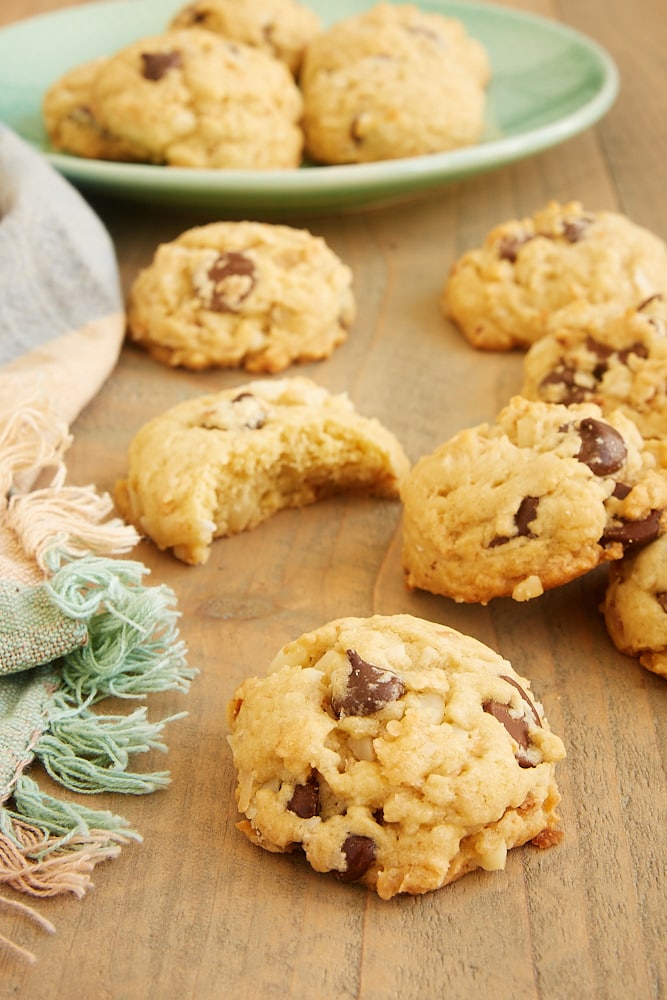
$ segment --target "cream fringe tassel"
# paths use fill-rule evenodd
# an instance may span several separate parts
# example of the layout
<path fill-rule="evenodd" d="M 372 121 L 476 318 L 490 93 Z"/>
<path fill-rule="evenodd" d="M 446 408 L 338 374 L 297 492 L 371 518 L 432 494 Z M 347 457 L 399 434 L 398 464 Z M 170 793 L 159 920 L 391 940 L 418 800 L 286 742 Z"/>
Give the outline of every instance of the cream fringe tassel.
<path fill-rule="evenodd" d="M 113 510 L 109 495 L 98 495 L 93 486 L 77 487 L 64 485 L 66 474 L 63 455 L 72 440 L 66 425 L 56 419 L 44 402 L 32 397 L 4 406 L 0 403 L 0 496 L 5 497 L 5 509 L 0 511 L 0 518 L 19 540 L 25 559 L 35 562 L 45 577 L 54 570 L 46 562 L 47 551 L 56 545 L 71 557 L 91 553 L 111 555 L 127 552 L 137 544 L 139 537 L 134 529 L 117 517 L 104 523 Z M 33 484 L 45 478 L 47 483 L 31 490 Z"/>

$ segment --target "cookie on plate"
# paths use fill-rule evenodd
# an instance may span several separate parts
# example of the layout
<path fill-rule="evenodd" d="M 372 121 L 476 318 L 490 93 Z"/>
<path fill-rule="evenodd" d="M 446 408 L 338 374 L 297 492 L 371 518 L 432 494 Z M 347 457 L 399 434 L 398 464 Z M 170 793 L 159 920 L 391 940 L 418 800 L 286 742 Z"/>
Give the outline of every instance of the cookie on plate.
<path fill-rule="evenodd" d="M 144 148 L 113 135 L 101 124 L 95 114 L 92 103 L 92 86 L 97 73 L 106 60 L 103 56 L 87 62 L 68 71 L 54 81 L 45 94 L 42 104 L 42 109 L 45 128 L 53 149 L 73 155 L 89 158 L 116 161 L 142 161 L 145 154 Z"/>
<path fill-rule="evenodd" d="M 307 47 L 300 79 L 304 100 L 303 125 L 308 155 L 315 161 L 332 164 L 387 160 L 448 150 L 478 142 L 484 129 L 485 89 L 491 72 L 488 57 L 480 43 L 468 36 L 462 23 L 452 18 L 423 12 L 414 6 L 381 3 L 357 16 L 346 18 L 322 33 Z"/>
<path fill-rule="evenodd" d="M 300 68 L 304 50 L 321 29 L 320 19 L 314 11 L 294 0 L 231 0 L 195 0 L 178 11 L 170 23 L 170 28 L 178 29 L 196 27 L 212 31 L 223 36 L 260 49 L 286 63 L 292 73 L 296 76 Z"/>
<path fill-rule="evenodd" d="M 407 585 L 465 602 L 486 604 L 492 598 L 509 596 L 518 601 L 531 599 L 554 587 L 569 582 L 603 562 L 621 558 L 628 547 L 650 541 L 665 529 L 667 500 L 667 477 L 655 454 L 646 448 L 637 427 L 620 412 L 604 416 L 596 404 L 574 404 L 570 407 L 514 397 L 494 421 L 463 431 L 418 461 L 400 485 L 404 507 L 402 556 Z"/>
<path fill-rule="evenodd" d="M 507 849 L 530 842 L 545 848 L 561 840 L 556 810 L 560 797 L 555 780 L 555 764 L 565 756 L 563 743 L 550 729 L 542 706 L 531 693 L 529 682 L 515 672 L 509 662 L 480 642 L 447 627 L 407 615 L 379 616 L 368 618 L 343 618 L 329 623 L 286 645 L 275 657 L 266 676 L 245 679 L 228 705 L 229 741 L 238 775 L 235 799 L 244 818 L 238 827 L 254 843 L 274 853 L 300 848 L 317 872 L 333 872 L 342 882 L 363 882 L 385 900 L 399 893 L 421 894 L 441 887 L 475 869 L 498 870 L 505 867 Z"/>
<path fill-rule="evenodd" d="M 650 544 L 610 566 L 609 578 L 602 609 L 608 633 L 615 646 L 621 653 L 637 658 L 640 664 L 650 671 L 667 678 L 667 536 L 663 535 Z"/>
<path fill-rule="evenodd" d="M 254 222 L 218 222 L 187 230 L 176 239 L 159 246 L 150 265 L 139 273 L 131 288 L 128 300 L 128 327 L 131 338 L 149 350 L 156 359 L 168 365 L 199 369 L 214 367 L 243 367 L 252 372 L 279 372 L 292 363 L 326 358 L 346 337 L 355 315 L 351 272 L 321 238 L 301 229 Z"/>
<path fill-rule="evenodd" d="M 597 403 L 604 413 L 620 410 L 635 423 L 645 438 L 667 436 L 667 302 L 663 295 L 655 295 L 638 307 L 619 314 L 585 303 L 579 303 L 562 312 L 561 325 L 531 346 L 524 357 L 522 394 L 527 398 L 569 404 L 576 402 L 591 401 Z"/>
<path fill-rule="evenodd" d="M 275 169 L 296 167 L 300 162 L 303 140 L 299 122 L 302 109 L 301 93 L 285 64 L 255 48 L 227 40 L 209 31 L 194 28 L 168 32 L 131 43 L 107 59 L 93 79 L 92 98 L 95 114 L 104 129 L 144 150 L 144 159 L 152 163 L 195 168 Z"/>
<path fill-rule="evenodd" d="M 445 283 L 441 301 L 444 314 L 455 322 L 475 348 L 491 350 L 526 348 L 560 324 L 559 311 L 580 300 L 595 305 L 611 304 L 619 309 L 636 308 L 653 294 L 667 292 L 667 246 L 660 238 L 618 213 L 586 211 L 576 200 L 563 205 L 553 201 L 531 217 L 505 222 L 491 230 L 481 247 L 467 252 L 453 265 Z"/>
<path fill-rule="evenodd" d="M 213 539 L 250 529 L 283 508 L 304 506 L 336 493 L 353 492 L 384 497 L 397 497 L 399 481 L 410 465 L 400 443 L 378 420 L 359 415 L 345 394 L 333 395 L 307 378 L 254 381 L 236 388 L 184 401 L 140 428 L 130 445 L 127 478 L 116 484 L 115 499 L 121 514 L 162 549 L 172 549 L 175 556 L 192 565 L 206 562 Z"/>

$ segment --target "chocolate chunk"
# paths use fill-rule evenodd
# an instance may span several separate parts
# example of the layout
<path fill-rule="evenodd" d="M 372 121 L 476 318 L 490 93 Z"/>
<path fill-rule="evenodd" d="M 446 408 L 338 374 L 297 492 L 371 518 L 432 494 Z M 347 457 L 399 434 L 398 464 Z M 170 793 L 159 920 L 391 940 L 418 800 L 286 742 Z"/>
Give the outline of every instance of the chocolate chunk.
<path fill-rule="evenodd" d="M 619 432 L 607 423 L 591 418 L 586 418 L 579 423 L 578 431 L 582 444 L 576 458 L 588 466 L 595 475 L 600 476 L 609 475 L 619 470 L 625 462 L 627 451 L 624 440 Z"/>
<path fill-rule="evenodd" d="M 351 666 L 343 696 L 339 698 L 332 697 L 331 705 L 334 713 L 338 718 L 345 716 L 367 716 L 383 708 L 388 704 L 399 699 L 405 692 L 405 686 L 401 678 L 389 670 L 377 667 L 363 660 L 354 649 L 348 649 L 346 653 Z"/>
<path fill-rule="evenodd" d="M 522 500 L 514 519 L 517 527 L 517 535 L 527 537 L 535 537 L 529 527 L 530 523 L 536 518 L 539 501 L 539 497 L 527 496 Z"/>
<path fill-rule="evenodd" d="M 620 482 L 616 482 L 612 495 L 616 499 L 623 500 L 628 496 L 632 489 L 630 485 Z"/>
<path fill-rule="evenodd" d="M 621 543 L 625 549 L 631 546 L 646 544 L 661 535 L 661 526 L 662 510 L 652 510 L 647 517 L 641 520 L 628 520 L 622 519 L 607 528 L 599 542 L 604 546 L 617 542 Z"/>
<path fill-rule="evenodd" d="M 567 241 L 571 243 L 579 242 L 585 236 L 586 232 L 591 224 L 591 220 L 583 218 L 566 219 L 563 223 L 563 234 Z"/>
<path fill-rule="evenodd" d="M 169 52 L 141 53 L 142 65 L 142 74 L 145 79 L 152 81 L 158 81 L 162 79 L 170 69 L 180 67 L 182 64 L 181 54 L 177 51 L 171 51 Z"/>
<path fill-rule="evenodd" d="M 220 254 L 207 272 L 207 276 L 212 286 L 208 291 L 205 303 L 210 310 L 222 313 L 230 313 L 237 312 L 242 302 L 250 295 L 256 284 L 256 272 L 254 262 L 241 252 L 229 251 Z"/>
<path fill-rule="evenodd" d="M 371 838 L 361 835 L 348 835 L 342 846 L 342 851 L 346 858 L 347 864 L 346 870 L 337 873 L 338 878 L 345 882 L 352 882 L 361 878 L 374 862 L 376 854 L 376 845 Z"/>
<path fill-rule="evenodd" d="M 287 806 L 287 808 L 301 818 L 311 818 L 318 815 L 319 811 L 319 786 L 317 777 L 314 773 L 308 780 L 307 783 L 295 786 L 294 791 Z"/>
<path fill-rule="evenodd" d="M 525 234 L 523 235 L 509 235 L 502 237 L 498 244 L 497 249 L 499 258 L 507 260 L 512 263 L 516 262 L 519 250 L 528 242 L 535 237 L 531 235 Z"/>
<path fill-rule="evenodd" d="M 667 613 L 667 592 L 660 592 L 655 595 L 657 601 L 664 612 Z"/>
<path fill-rule="evenodd" d="M 489 544 L 489 547 L 495 547 L 507 543 L 511 537 L 525 537 L 532 538 L 536 537 L 529 527 L 530 523 L 536 518 L 539 501 L 539 497 L 528 496 L 522 500 L 514 517 L 514 521 L 517 529 L 516 534 L 512 536 L 495 536 Z"/>

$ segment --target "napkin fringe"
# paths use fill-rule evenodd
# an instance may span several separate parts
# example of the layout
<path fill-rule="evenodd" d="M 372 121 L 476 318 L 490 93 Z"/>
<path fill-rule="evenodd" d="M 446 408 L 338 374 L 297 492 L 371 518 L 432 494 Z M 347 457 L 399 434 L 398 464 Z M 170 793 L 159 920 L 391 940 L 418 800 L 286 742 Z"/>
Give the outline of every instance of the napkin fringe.
<path fill-rule="evenodd" d="M 12 382 L 6 378 L 0 381 L 0 495 L 7 496 L 14 489 L 27 489 L 38 475 L 52 467 L 54 476 L 61 474 L 63 469 L 63 456 L 72 441 L 67 425 L 53 411 L 48 401 L 33 395 L 25 395 L 19 399 L 11 392 Z"/>
<path fill-rule="evenodd" d="M 85 834 L 69 837 L 66 850 L 60 849 L 63 838 L 45 837 L 39 826 L 23 821 L 15 821 L 12 835 L 0 831 L 0 882 L 19 892 L 39 898 L 44 898 L 69 893 L 81 899 L 92 886 L 91 872 L 98 863 L 116 858 L 129 838 L 124 834 L 112 831 L 91 829 Z"/>
<path fill-rule="evenodd" d="M 49 572 L 48 551 L 56 546 L 69 559 L 91 552 L 119 554 L 129 551 L 139 542 L 136 530 L 117 517 L 104 523 L 113 509 L 112 501 L 107 494 L 98 495 L 93 485 L 85 487 L 66 487 L 58 483 L 52 487 L 34 490 L 27 494 L 18 494 L 11 497 L 7 508 L 7 522 L 20 540 L 25 553 L 34 560 L 43 572 Z"/>

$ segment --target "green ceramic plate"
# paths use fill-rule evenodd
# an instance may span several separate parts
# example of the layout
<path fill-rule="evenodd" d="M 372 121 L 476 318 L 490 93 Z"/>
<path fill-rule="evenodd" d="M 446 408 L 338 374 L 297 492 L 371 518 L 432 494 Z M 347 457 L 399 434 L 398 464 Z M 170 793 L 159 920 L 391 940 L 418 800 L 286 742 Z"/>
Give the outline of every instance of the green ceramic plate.
<path fill-rule="evenodd" d="M 456 151 L 370 164 L 303 168 L 292 171 L 201 170 L 92 161 L 50 152 L 39 112 L 43 92 L 64 70 L 99 55 L 110 54 L 131 41 L 163 30 L 171 14 L 185 5 L 183 0 L 104 0 L 28 19 L 0 30 L 0 119 L 45 153 L 52 164 L 84 191 L 176 206 L 195 206 L 219 212 L 310 214 L 361 208 L 420 194 L 466 176 L 500 167 L 565 141 L 595 123 L 611 107 L 618 90 L 618 72 L 609 54 L 591 39 L 556 22 L 506 8 L 460 0 L 421 0 L 422 9 L 459 18 L 489 51 L 493 73 L 488 102 L 486 134 L 480 144 Z M 308 0 L 326 25 L 372 6 L 375 0 L 334 0 Z"/>

